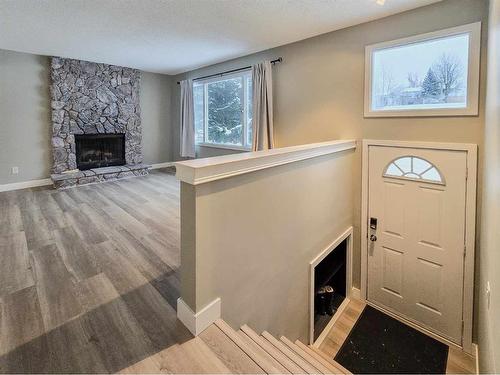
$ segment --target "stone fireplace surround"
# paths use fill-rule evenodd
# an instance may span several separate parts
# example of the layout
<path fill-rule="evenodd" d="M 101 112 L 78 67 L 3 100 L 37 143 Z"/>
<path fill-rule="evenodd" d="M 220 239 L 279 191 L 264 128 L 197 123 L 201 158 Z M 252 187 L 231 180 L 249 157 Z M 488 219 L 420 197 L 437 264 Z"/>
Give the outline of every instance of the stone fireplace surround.
<path fill-rule="evenodd" d="M 142 136 L 139 97 L 140 72 L 135 69 L 57 57 L 52 57 L 51 62 L 51 88 L 52 126 L 53 175 L 51 175 L 55 188 L 64 188 L 79 185 L 148 174 L 149 165 L 142 164 L 143 159 L 141 142 Z M 77 169 L 75 149 L 75 134 L 108 134 L 125 133 L 125 155 L 126 165 L 91 169 L 82 172 Z"/>

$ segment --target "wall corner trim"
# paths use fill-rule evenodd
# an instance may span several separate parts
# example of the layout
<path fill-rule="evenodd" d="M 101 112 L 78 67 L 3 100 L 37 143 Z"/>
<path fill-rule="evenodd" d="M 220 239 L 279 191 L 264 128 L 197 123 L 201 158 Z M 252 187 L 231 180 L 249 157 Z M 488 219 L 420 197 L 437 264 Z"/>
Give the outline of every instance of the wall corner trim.
<path fill-rule="evenodd" d="M 0 192 L 16 190 L 25 189 L 27 188 L 43 186 L 52 185 L 52 180 L 49 178 L 45 178 L 47 179 L 32 180 L 13 183 L 5 184 L 1 184 L 0 187 Z"/>
<path fill-rule="evenodd" d="M 177 299 L 177 317 L 188 329 L 194 336 L 197 336 L 218 319 L 221 319 L 221 299 L 217 298 L 195 314 L 188 305 L 180 298 Z"/>
<path fill-rule="evenodd" d="M 235 154 L 176 162 L 174 164 L 176 168 L 176 175 L 178 179 L 192 185 L 196 185 L 257 171 L 282 165 L 325 155 L 337 153 L 356 148 L 356 140 L 335 140 L 331 141 L 279 148 L 252 152 L 246 152 Z"/>
<path fill-rule="evenodd" d="M 351 297 L 354 299 L 359 300 L 363 299 L 361 297 L 361 292 L 359 288 L 353 287 L 351 289 Z"/>
<path fill-rule="evenodd" d="M 478 375 L 480 374 L 479 357 L 479 349 L 478 344 L 473 343 L 472 345 L 475 359 L 475 373 Z"/>

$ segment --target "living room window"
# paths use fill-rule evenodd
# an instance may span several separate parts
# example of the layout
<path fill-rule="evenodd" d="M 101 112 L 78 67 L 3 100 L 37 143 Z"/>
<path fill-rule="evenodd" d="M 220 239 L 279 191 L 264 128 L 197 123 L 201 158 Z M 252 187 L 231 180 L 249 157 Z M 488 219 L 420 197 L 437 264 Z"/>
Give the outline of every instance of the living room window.
<path fill-rule="evenodd" d="M 214 147 L 247 150 L 251 149 L 252 143 L 252 81 L 251 70 L 195 82 L 193 87 L 194 105 L 194 114 L 196 134 L 196 143 L 200 145 Z"/>

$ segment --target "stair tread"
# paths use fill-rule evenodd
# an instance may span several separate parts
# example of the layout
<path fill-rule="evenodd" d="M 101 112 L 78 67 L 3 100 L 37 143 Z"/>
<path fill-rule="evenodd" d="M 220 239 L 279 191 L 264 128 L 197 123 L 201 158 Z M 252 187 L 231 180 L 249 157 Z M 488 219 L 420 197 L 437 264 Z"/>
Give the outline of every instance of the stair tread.
<path fill-rule="evenodd" d="M 327 353 L 324 352 L 320 349 L 313 346 L 310 346 L 310 349 L 317 353 L 320 356 L 326 360 L 330 362 L 342 372 L 342 373 L 347 374 L 352 374 L 351 371 L 350 371 L 343 366 L 332 358 L 329 357 Z"/>
<path fill-rule="evenodd" d="M 209 374 L 217 373 L 230 374 L 234 372 L 227 368 L 203 341 L 197 337 L 193 338 L 181 344 L 175 344 L 120 371 L 123 374 L 135 374 L 140 373 L 144 374 L 165 373 L 186 373 Z"/>
<path fill-rule="evenodd" d="M 262 374 L 266 372 L 223 332 L 219 327 L 214 324 L 212 324 L 199 335 L 198 337 L 202 339 L 205 343 L 232 373 L 245 374 L 243 373 Z"/>
<path fill-rule="evenodd" d="M 345 373 L 344 372 L 330 360 L 327 360 L 314 351 L 310 346 L 306 345 L 297 339 L 295 342 L 296 345 L 318 361 L 330 371 L 330 373 L 341 374 Z"/>
<path fill-rule="evenodd" d="M 262 337 L 266 339 L 270 343 L 284 354 L 289 358 L 307 373 L 310 374 L 318 374 L 321 372 L 296 353 L 289 348 L 283 343 L 270 334 L 266 331 L 262 332 Z"/>
<path fill-rule="evenodd" d="M 247 325 L 243 325 L 240 329 L 258 345 L 270 355 L 291 373 L 294 374 L 304 374 L 304 370 L 289 358 L 278 349 L 261 336 L 260 336 Z"/>
<path fill-rule="evenodd" d="M 291 341 L 287 338 L 281 335 L 280 339 L 284 344 L 305 360 L 312 365 L 322 373 L 325 374 L 329 374 L 331 371 L 320 362 L 313 357 L 302 349 L 296 344 Z"/>
<path fill-rule="evenodd" d="M 222 319 L 218 319 L 215 323 L 238 347 L 242 350 L 262 369 L 267 373 L 279 373 L 279 369 L 275 366 L 271 366 L 268 361 L 245 342 L 241 336 L 224 321 Z"/>
<path fill-rule="evenodd" d="M 276 368 L 278 372 L 272 372 L 278 374 L 289 374 L 290 372 L 273 357 L 248 336 L 245 332 L 240 329 L 237 333 L 238 333 L 245 343 L 251 347 L 261 358 L 267 362 L 270 368 Z"/>

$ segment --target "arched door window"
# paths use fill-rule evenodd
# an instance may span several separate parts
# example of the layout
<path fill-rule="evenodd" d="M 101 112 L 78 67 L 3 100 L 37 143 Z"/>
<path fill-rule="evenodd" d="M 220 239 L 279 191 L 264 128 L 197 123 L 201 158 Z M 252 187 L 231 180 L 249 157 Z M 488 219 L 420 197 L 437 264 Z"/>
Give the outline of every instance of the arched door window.
<path fill-rule="evenodd" d="M 438 168 L 428 161 L 419 157 L 413 156 L 404 156 L 396 159 L 389 163 L 387 167 L 385 168 L 383 176 L 386 177 L 408 179 L 441 184 L 445 184 L 444 179 Z"/>

